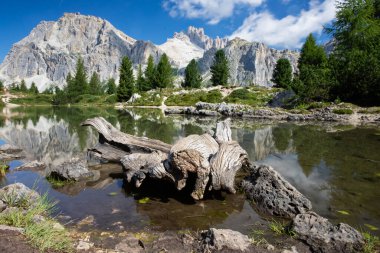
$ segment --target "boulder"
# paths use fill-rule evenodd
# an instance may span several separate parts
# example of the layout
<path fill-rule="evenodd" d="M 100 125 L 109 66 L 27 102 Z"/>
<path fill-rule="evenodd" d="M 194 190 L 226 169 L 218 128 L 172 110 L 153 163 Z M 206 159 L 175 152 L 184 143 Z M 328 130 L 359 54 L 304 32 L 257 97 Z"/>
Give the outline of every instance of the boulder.
<path fill-rule="evenodd" d="M 248 199 L 254 200 L 260 210 L 261 211 L 271 215 L 288 218 L 293 218 L 298 214 L 308 212 L 312 207 L 311 202 L 272 168 L 270 166 L 262 165 L 258 167 L 254 166 L 250 166 L 251 174 L 242 181 L 242 187 L 246 194 Z"/>
<path fill-rule="evenodd" d="M 9 206 L 19 206 L 26 207 L 31 206 L 36 203 L 36 202 L 40 197 L 40 196 L 36 191 L 32 190 L 23 184 L 21 183 L 16 183 L 3 187 L 0 191 L 0 200 L 2 201 Z"/>
<path fill-rule="evenodd" d="M 57 166 L 51 168 L 51 170 L 49 176 L 52 176 L 60 178 L 67 180 L 78 181 L 95 176 L 92 172 L 88 170 L 88 167 L 86 161 L 79 158 L 74 158 L 69 161 L 67 161 Z"/>
<path fill-rule="evenodd" d="M 13 154 L 22 152 L 22 149 L 19 148 L 15 146 L 8 144 L 4 144 L 0 146 L 0 153 Z"/>
<path fill-rule="evenodd" d="M 229 252 L 231 251 L 248 252 L 251 245 L 251 241 L 248 236 L 244 235 L 239 232 L 228 229 L 220 229 L 210 228 L 210 229 L 202 233 L 203 241 L 203 246 L 206 250 L 215 250 L 219 251 L 226 250 Z"/>
<path fill-rule="evenodd" d="M 43 162 L 36 161 L 32 161 L 24 164 L 15 168 L 14 170 L 17 171 L 25 171 L 29 170 L 34 171 L 44 170 L 46 168 L 46 164 Z"/>
<path fill-rule="evenodd" d="M 292 227 L 300 239 L 304 241 L 311 247 L 314 252 L 325 252 L 323 253 L 343 252 L 347 253 L 352 252 L 362 252 L 365 243 L 362 235 L 356 230 L 347 224 L 341 223 L 337 225 L 333 225 L 326 219 L 313 212 L 307 212 L 309 213 L 299 214 L 293 219 Z"/>

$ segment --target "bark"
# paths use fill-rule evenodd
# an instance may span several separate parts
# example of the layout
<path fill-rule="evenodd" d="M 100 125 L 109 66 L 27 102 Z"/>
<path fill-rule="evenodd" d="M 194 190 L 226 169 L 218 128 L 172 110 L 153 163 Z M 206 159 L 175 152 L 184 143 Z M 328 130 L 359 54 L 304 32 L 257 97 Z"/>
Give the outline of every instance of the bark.
<path fill-rule="evenodd" d="M 124 133 L 120 131 L 114 127 L 102 117 L 95 117 L 97 118 L 88 119 L 81 124 L 83 126 L 92 126 L 98 131 L 99 135 L 99 143 L 104 143 L 105 142 L 109 144 L 117 147 L 129 153 L 134 153 L 138 152 L 143 153 L 150 153 L 156 150 L 166 153 L 169 153 L 171 145 L 158 140 L 151 139 L 144 137 L 137 137 Z"/>
<path fill-rule="evenodd" d="M 209 189 L 220 190 L 227 190 L 228 192 L 235 193 L 234 184 L 234 180 L 236 173 L 247 160 L 247 155 L 244 149 L 241 148 L 238 143 L 231 140 L 231 136 L 230 121 L 218 122 L 216 129 L 215 138 L 208 134 L 198 135 L 191 135 L 180 140 L 172 146 L 163 142 L 142 137 L 137 137 L 123 133 L 114 127 L 103 118 L 97 118 L 89 119 L 82 123 L 83 126 L 93 126 L 99 133 L 99 144 L 88 151 L 106 161 L 118 161 L 123 165 L 125 180 L 139 188 L 146 178 L 153 178 L 159 180 L 164 180 L 174 184 L 180 191 L 187 185 L 189 176 L 192 173 L 196 178 L 191 195 L 194 200 L 203 199 L 207 187 L 210 183 Z"/>

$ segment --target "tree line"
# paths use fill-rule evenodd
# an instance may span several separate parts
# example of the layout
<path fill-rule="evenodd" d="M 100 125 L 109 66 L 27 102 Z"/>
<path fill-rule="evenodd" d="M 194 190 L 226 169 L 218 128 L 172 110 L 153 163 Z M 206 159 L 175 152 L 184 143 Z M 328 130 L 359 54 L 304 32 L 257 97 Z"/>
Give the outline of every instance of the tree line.
<path fill-rule="evenodd" d="M 292 89 L 297 95 L 301 102 L 324 101 L 343 101 L 352 102 L 361 105 L 379 105 L 380 101 L 380 0 L 346 0 L 337 2 L 337 12 L 336 17 L 331 26 L 325 28 L 325 31 L 332 36 L 333 50 L 328 56 L 323 47 L 317 44 L 315 39 L 311 33 L 302 47 L 298 64 L 298 72 L 292 75 L 292 69 L 290 63 L 287 59 L 278 59 L 272 81 L 279 87 L 287 89 Z"/>

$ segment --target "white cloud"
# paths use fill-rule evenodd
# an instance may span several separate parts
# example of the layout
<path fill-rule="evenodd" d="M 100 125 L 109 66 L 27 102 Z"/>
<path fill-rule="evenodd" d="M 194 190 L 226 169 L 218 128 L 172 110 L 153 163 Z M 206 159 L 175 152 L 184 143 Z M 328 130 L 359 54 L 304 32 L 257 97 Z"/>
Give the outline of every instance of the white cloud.
<path fill-rule="evenodd" d="M 164 0 L 163 3 L 164 8 L 167 10 L 172 17 L 180 16 L 188 18 L 201 18 L 207 20 L 209 24 L 215 24 L 219 23 L 222 19 L 227 18 L 232 16 L 237 6 L 241 6 L 245 5 L 252 8 L 260 5 L 266 0 Z"/>
<path fill-rule="evenodd" d="M 274 15 L 267 11 L 259 13 L 254 13 L 245 19 L 243 23 L 230 37 L 231 38 L 239 37 L 251 41 L 259 41 L 274 46 L 289 48 L 298 48 L 302 46 L 302 41 L 310 33 L 321 33 L 323 29 L 323 25 L 325 25 L 334 19 L 336 11 L 335 4 L 335 0 L 324 0 L 322 3 L 317 0 L 311 0 L 309 4 L 309 10 L 302 10 L 298 16 L 289 15 L 281 19 L 277 19 Z"/>

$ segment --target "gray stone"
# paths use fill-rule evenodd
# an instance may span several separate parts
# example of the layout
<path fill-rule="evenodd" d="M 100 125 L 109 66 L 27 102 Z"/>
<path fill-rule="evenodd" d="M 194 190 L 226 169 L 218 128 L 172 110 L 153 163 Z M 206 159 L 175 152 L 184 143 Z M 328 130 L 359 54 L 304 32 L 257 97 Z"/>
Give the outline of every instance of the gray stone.
<path fill-rule="evenodd" d="M 244 235 L 239 232 L 228 229 L 219 229 L 211 228 L 203 233 L 203 242 L 205 249 L 221 251 L 222 250 L 230 250 L 243 252 L 247 252 L 251 245 L 251 241 L 248 236 Z"/>
<path fill-rule="evenodd" d="M 0 146 L 0 153 L 4 153 L 11 154 L 19 153 L 23 150 L 18 147 L 8 144 L 4 144 Z"/>
<path fill-rule="evenodd" d="M 294 98 L 296 94 L 291 90 L 285 90 L 287 91 L 283 91 L 276 94 L 274 98 L 270 101 L 268 105 L 271 107 L 284 107 L 290 100 Z"/>
<path fill-rule="evenodd" d="M 33 222 L 38 224 L 39 223 L 44 222 L 46 219 L 41 215 L 34 215 L 32 218 L 32 220 Z"/>
<path fill-rule="evenodd" d="M 82 240 L 81 239 L 78 243 L 77 247 L 75 248 L 78 250 L 82 251 L 82 250 L 86 251 L 91 249 L 94 245 L 94 243 L 87 242 Z"/>
<path fill-rule="evenodd" d="M 51 168 L 49 175 L 51 176 L 55 176 L 67 180 L 79 181 L 88 178 L 92 177 L 95 175 L 90 171 L 88 169 L 87 163 L 86 161 L 79 158 L 74 158 L 69 161 L 67 161 L 57 166 Z"/>
<path fill-rule="evenodd" d="M 136 238 L 132 235 L 128 234 L 122 241 L 115 246 L 115 250 L 119 252 L 123 252 L 138 253 L 144 252 L 144 250 L 141 245 L 141 242 Z"/>
<path fill-rule="evenodd" d="M 44 170 L 46 168 L 46 164 L 43 162 L 36 161 L 32 161 L 24 164 L 15 168 L 14 170 L 19 171 L 24 171 L 28 170 L 35 171 Z"/>
<path fill-rule="evenodd" d="M 297 214 L 306 212 L 312 208 L 311 202 L 272 168 L 270 166 L 262 165 L 258 167 L 251 165 L 251 174 L 242 181 L 242 187 L 250 200 L 254 200 L 258 207 L 261 211 L 271 215 L 290 218 L 295 217 Z"/>
<path fill-rule="evenodd" d="M 19 228 L 5 225 L 0 225 L 0 231 L 13 231 L 21 233 L 24 233 L 25 230 L 23 228 Z"/>
<path fill-rule="evenodd" d="M 326 219 L 313 212 L 306 213 L 297 215 L 293 220 L 292 227 L 297 234 L 298 238 L 306 242 L 311 247 L 314 252 L 325 252 L 323 253 L 343 252 L 347 253 L 352 252 L 360 252 L 363 250 L 364 242 L 363 236 L 356 230 L 347 224 L 341 223 L 335 226 Z"/>
<path fill-rule="evenodd" d="M 22 205 L 24 207 L 29 206 L 33 206 L 40 197 L 40 196 L 36 191 L 32 190 L 23 184 L 21 183 L 16 183 L 3 187 L 0 191 L 0 199 L 4 202 L 9 206 L 18 206 Z"/>
<path fill-rule="evenodd" d="M 7 206 L 1 199 L 0 201 L 0 212 L 4 211 L 7 207 Z"/>

